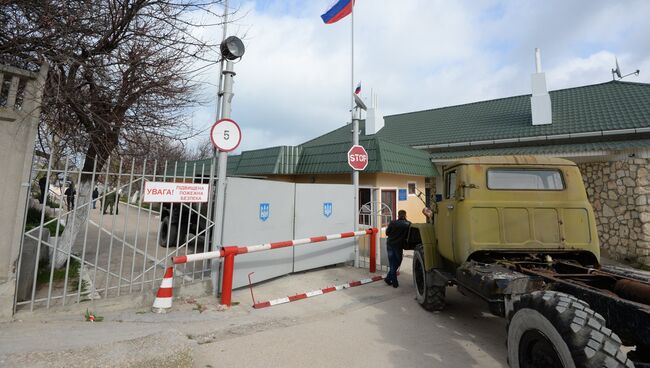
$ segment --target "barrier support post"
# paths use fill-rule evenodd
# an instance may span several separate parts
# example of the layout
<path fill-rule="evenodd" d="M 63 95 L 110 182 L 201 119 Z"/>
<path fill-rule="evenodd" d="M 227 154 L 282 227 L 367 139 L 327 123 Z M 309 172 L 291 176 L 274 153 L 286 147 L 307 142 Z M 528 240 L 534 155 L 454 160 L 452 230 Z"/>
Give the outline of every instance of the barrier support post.
<path fill-rule="evenodd" d="M 369 246 L 370 259 L 369 272 L 371 273 L 375 273 L 376 271 L 376 242 L 378 230 L 377 228 L 372 228 L 372 232 L 370 235 L 370 248 Z"/>
<path fill-rule="evenodd" d="M 235 256 L 238 252 L 238 247 L 235 246 L 231 247 L 224 247 L 224 257 L 223 278 L 222 283 L 221 304 L 229 306 L 231 305 L 232 287 L 233 283 L 234 263 Z"/>

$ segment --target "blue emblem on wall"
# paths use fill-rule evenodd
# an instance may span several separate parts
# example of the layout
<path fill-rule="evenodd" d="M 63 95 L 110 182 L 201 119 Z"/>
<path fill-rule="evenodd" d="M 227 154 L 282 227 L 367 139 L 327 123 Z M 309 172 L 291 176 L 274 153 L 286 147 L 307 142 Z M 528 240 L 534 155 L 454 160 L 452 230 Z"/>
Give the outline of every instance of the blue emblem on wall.
<path fill-rule="evenodd" d="M 262 221 L 264 221 L 268 220 L 270 213 L 270 204 L 268 203 L 260 203 L 259 215 L 259 219 Z"/>
<path fill-rule="evenodd" d="M 332 215 L 333 209 L 333 207 L 332 202 L 324 202 L 323 205 L 323 215 L 327 218 L 328 218 Z"/>

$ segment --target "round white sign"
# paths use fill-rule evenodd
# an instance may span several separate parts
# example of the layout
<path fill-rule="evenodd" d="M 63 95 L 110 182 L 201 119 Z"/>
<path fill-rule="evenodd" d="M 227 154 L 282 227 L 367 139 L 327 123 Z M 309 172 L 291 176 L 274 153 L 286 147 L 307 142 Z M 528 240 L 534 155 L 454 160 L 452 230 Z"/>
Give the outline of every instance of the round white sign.
<path fill-rule="evenodd" d="M 227 152 L 235 150 L 239 145 L 241 141 L 241 131 L 237 123 L 230 119 L 219 119 L 212 127 L 210 137 L 213 144 L 218 150 Z"/>

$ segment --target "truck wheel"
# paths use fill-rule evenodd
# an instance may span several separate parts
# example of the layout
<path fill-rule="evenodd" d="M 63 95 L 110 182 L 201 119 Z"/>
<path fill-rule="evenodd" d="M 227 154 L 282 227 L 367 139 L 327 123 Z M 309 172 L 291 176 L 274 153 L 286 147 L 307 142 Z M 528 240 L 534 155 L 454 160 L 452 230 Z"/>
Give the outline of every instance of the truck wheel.
<path fill-rule="evenodd" d="M 170 220 L 169 215 L 161 220 L 159 235 L 159 245 L 162 247 L 172 247 L 176 246 L 176 242 L 178 231 L 178 224 L 170 224 Z"/>
<path fill-rule="evenodd" d="M 634 365 L 620 349 L 621 341 L 615 333 L 606 327 L 604 318 L 589 308 L 587 303 L 567 294 L 553 291 L 537 291 L 523 296 L 514 306 L 515 311 L 509 322 L 507 332 L 508 360 L 511 368 L 571 368 L 634 367 Z"/>
<path fill-rule="evenodd" d="M 429 311 L 439 311 L 443 309 L 445 305 L 445 290 L 446 286 L 436 286 L 432 285 L 433 275 L 425 271 L 424 252 L 422 244 L 420 244 L 415 247 L 413 258 L 413 278 L 416 295 L 416 299 L 423 308 Z"/>

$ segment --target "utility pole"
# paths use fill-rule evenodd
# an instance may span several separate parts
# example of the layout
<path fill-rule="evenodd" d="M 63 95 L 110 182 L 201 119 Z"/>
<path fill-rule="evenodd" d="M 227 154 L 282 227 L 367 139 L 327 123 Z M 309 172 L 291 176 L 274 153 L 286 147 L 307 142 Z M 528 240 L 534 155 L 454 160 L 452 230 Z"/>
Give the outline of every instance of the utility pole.
<path fill-rule="evenodd" d="M 214 219 L 214 229 L 212 235 L 212 245 L 211 250 L 216 251 L 222 247 L 223 222 L 225 202 L 226 179 L 227 161 L 227 152 L 215 149 L 215 153 L 218 151 L 217 166 L 216 197 L 214 203 L 213 217 Z M 230 118 L 232 109 L 232 100 L 234 96 L 233 90 L 234 78 L 235 74 L 232 60 L 226 60 L 225 67 L 223 71 L 223 80 L 222 105 L 220 110 L 221 114 L 219 119 Z M 211 276 L 213 283 L 213 289 L 214 295 L 217 295 L 219 287 L 217 280 L 219 272 L 218 266 L 220 262 L 212 262 L 211 272 Z"/>

